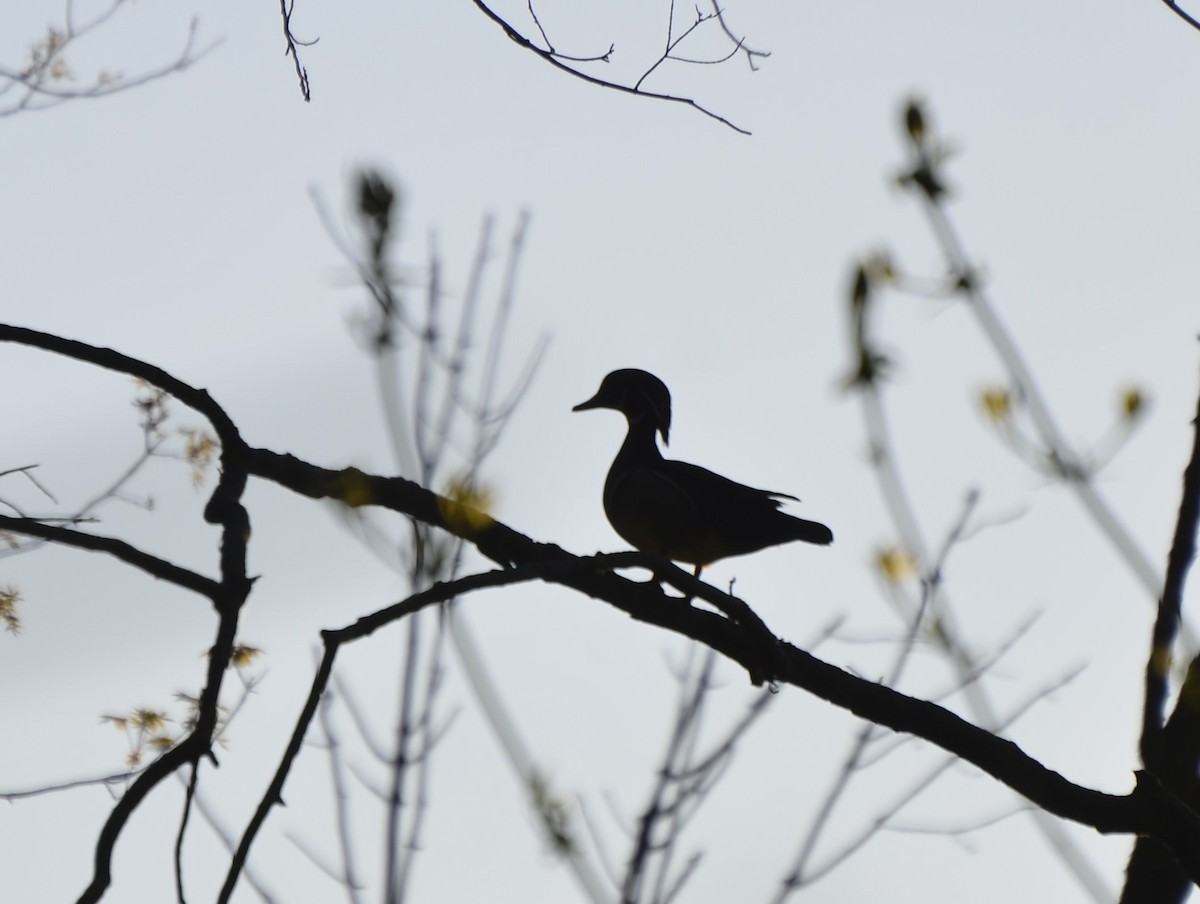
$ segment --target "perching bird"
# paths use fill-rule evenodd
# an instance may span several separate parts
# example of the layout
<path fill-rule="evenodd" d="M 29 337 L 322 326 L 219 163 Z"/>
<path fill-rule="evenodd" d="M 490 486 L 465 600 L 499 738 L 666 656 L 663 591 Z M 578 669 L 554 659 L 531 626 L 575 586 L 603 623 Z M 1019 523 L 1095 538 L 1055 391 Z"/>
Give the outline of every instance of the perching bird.
<path fill-rule="evenodd" d="M 827 546 L 834 538 L 827 525 L 794 517 L 779 510 L 780 500 L 797 497 L 742 485 L 694 464 L 663 459 L 654 436 L 657 431 L 667 444 L 671 417 L 670 392 L 664 383 L 650 373 L 636 369 L 620 369 L 607 374 L 595 396 L 574 407 L 573 411 L 607 408 L 622 412 L 628 420 L 628 433 L 608 473 L 603 494 L 604 509 L 614 530 L 635 548 L 696 566 L 695 574 L 713 561 L 796 540 Z"/>

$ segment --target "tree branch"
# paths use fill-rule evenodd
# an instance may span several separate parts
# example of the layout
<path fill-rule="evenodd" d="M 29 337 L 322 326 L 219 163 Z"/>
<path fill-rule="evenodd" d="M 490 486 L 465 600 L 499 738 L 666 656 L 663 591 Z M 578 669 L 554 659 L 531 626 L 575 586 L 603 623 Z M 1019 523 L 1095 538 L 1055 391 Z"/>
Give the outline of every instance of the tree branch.
<path fill-rule="evenodd" d="M 0 341 L 17 341 L 143 377 L 208 416 L 222 439 L 222 478 L 206 509 L 206 519 L 222 524 L 222 580 L 216 604 L 221 616 L 194 732 L 143 772 L 115 807 L 98 840 L 95 877 L 80 901 L 97 901 L 109 883 L 112 848 L 128 816 L 154 785 L 179 766 L 196 762 L 209 750 L 222 674 L 232 654 L 237 617 L 251 584 L 244 571 L 248 519 L 239 499 L 249 475 L 263 477 L 311 498 L 336 498 L 349 505 L 380 505 L 446 530 L 470 542 L 486 556 L 510 568 L 461 580 L 484 585 L 538 577 L 608 602 L 634 618 L 698 640 L 744 666 L 754 678 L 790 683 L 876 724 L 920 737 L 981 769 L 1048 812 L 1111 833 L 1152 836 L 1169 849 L 1189 878 L 1200 885 L 1200 817 L 1147 772 L 1137 772 L 1135 789 L 1128 795 L 1109 794 L 1077 785 L 1039 763 L 1014 744 L 968 722 L 943 707 L 859 678 L 782 640 L 774 640 L 770 652 L 762 649 L 761 621 L 738 619 L 692 606 L 689 600 L 666 595 L 658 584 L 632 582 L 612 572 L 611 567 L 648 567 L 657 577 L 692 594 L 684 572 L 652 556 L 633 554 L 580 558 L 552 544 L 538 543 L 497 521 L 403 479 L 379 477 L 351 468 L 335 471 L 317 467 L 295 457 L 246 447 L 231 420 L 206 392 L 190 387 L 158 368 L 109 350 L 1 324 Z M 407 615 L 464 588 L 453 582 L 410 597 L 388 617 Z M 722 612 L 743 614 L 744 603 L 696 580 L 697 597 L 721 601 Z M 333 663 L 328 648 L 306 709 L 315 706 Z M 270 788 L 253 829 L 277 800 L 286 772 L 284 768 Z M 245 858 L 253 833 L 248 829 L 226 883 L 226 896 Z M 384 621 L 378 614 L 357 622 L 349 631 L 367 634 Z M 292 744 L 297 749 L 303 734 L 299 724 Z M 325 639 L 340 642 L 335 633 L 325 632 Z"/>
<path fill-rule="evenodd" d="M 693 99 L 681 96 L 641 90 L 638 86 L 628 86 L 598 78 L 567 65 L 562 57 L 551 49 L 542 48 L 533 43 L 485 4 L 482 0 L 470 0 L 482 13 L 500 27 L 511 40 L 551 65 L 568 74 L 594 85 L 636 96 L 685 105 L 744 135 L 751 135 L 750 131 L 736 124 L 724 117 L 706 108 Z"/>
<path fill-rule="evenodd" d="M 744 666 L 752 674 L 793 684 L 875 723 L 921 737 L 970 762 L 1052 814 L 1087 824 L 1102 832 L 1153 835 L 1169 847 L 1192 879 L 1200 881 L 1200 818 L 1149 776 L 1139 772 L 1135 791 L 1126 796 L 1108 794 L 1076 785 L 1023 752 L 1018 746 L 968 722 L 944 708 L 864 680 L 779 640 L 774 661 L 761 659 L 761 649 L 737 623 L 664 594 L 651 585 L 629 581 L 609 571 L 579 570 L 564 563 L 583 562 L 555 545 L 538 543 L 495 520 L 482 530 L 462 529 L 470 519 L 445 520 L 440 509 L 454 504 L 404 479 L 375 477 L 353 469 L 326 471 L 289 456 L 254 448 L 248 452 L 250 472 L 275 481 L 307 496 L 357 499 L 359 504 L 384 505 L 456 533 L 495 561 L 519 566 L 548 561 L 564 570 L 540 566 L 542 579 L 563 585 L 608 602 L 639 620 L 655 624 L 705 643 Z M 590 562 L 653 567 L 654 559 L 638 553 L 596 557 Z M 721 595 L 715 588 L 706 587 L 705 598 Z"/>
<path fill-rule="evenodd" d="M 1145 697 L 1140 748 L 1143 764 L 1164 786 L 1193 808 L 1200 806 L 1200 787 L 1195 766 L 1200 755 L 1200 716 L 1194 703 L 1200 684 L 1200 657 L 1191 661 L 1170 718 L 1163 722 L 1172 663 L 1172 653 L 1180 628 L 1184 583 L 1195 554 L 1197 524 L 1200 519 L 1200 403 L 1198 399 L 1192 455 L 1184 471 L 1182 496 L 1161 598 L 1159 602 L 1145 674 Z M 1126 904 L 1154 904 L 1183 901 L 1193 883 L 1158 840 L 1139 836 L 1131 854 L 1121 899 Z"/>
<path fill-rule="evenodd" d="M 1140 749 L 1143 762 L 1147 769 L 1157 773 L 1166 752 L 1162 745 L 1164 716 L 1172 651 L 1180 626 L 1183 590 L 1187 574 L 1195 557 L 1197 525 L 1200 521 L 1200 398 L 1198 398 L 1196 415 L 1193 420 L 1194 442 L 1191 456 L 1183 476 L 1183 489 L 1174 537 L 1168 560 L 1163 592 L 1159 603 L 1145 675 L 1145 698 Z"/>
<path fill-rule="evenodd" d="M 25 328 L 0 324 L 0 339 L 50 351 L 103 368 L 138 377 L 168 393 L 208 418 L 222 444 L 220 478 L 203 512 L 206 522 L 221 526 L 219 553 L 221 579 L 210 596 L 220 616 L 214 641 L 210 650 L 206 679 L 197 708 L 195 724 L 190 734 L 137 778 L 115 806 L 97 840 L 93 878 L 79 899 L 80 904 L 92 904 L 100 899 L 111 882 L 111 864 L 114 846 L 131 813 L 156 784 L 176 769 L 190 763 L 196 770 L 202 757 L 211 754 L 212 739 L 218 723 L 219 697 L 224 674 L 233 657 L 240 612 L 253 584 L 246 572 L 246 552 L 250 529 L 249 517 L 240 499 L 247 482 L 246 447 L 233 421 L 205 390 L 194 388 L 158 367 L 111 350 Z"/>
<path fill-rule="evenodd" d="M 1166 6 L 1179 17 L 1194 29 L 1200 30 L 1200 21 L 1182 9 L 1175 0 L 1163 0 Z"/>
<path fill-rule="evenodd" d="M 145 552 L 119 539 L 95 535 L 49 524 L 30 518 L 19 518 L 0 515 L 0 529 L 23 535 L 37 537 L 59 545 L 106 553 L 154 577 L 192 591 L 215 601 L 221 587 L 216 581 Z"/>

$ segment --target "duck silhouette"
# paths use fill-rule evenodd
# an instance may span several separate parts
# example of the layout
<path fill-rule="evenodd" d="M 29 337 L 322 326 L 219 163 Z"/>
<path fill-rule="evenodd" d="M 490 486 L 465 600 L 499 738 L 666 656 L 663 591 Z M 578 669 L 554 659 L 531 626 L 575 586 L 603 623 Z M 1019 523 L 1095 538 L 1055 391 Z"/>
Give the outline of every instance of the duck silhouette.
<path fill-rule="evenodd" d="M 637 549 L 694 565 L 697 577 L 703 567 L 718 560 L 793 541 L 827 545 L 833 542 L 833 532 L 823 523 L 796 518 L 779 510 L 782 500 L 797 497 L 743 485 L 692 463 L 663 459 L 654 434 L 658 433 L 667 444 L 671 419 L 671 398 L 667 386 L 651 373 L 636 369 L 620 369 L 607 374 L 594 396 L 571 409 L 575 411 L 605 408 L 622 412 L 628 421 L 628 433 L 607 475 L 602 500 L 608 520 L 619 535 Z"/>

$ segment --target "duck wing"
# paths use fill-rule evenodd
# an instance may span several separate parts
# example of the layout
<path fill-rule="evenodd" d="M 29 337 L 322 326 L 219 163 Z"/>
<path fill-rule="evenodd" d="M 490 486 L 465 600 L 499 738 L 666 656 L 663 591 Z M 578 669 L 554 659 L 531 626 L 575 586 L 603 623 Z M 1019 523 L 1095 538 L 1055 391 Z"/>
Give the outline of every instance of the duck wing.
<path fill-rule="evenodd" d="M 832 532 L 823 524 L 796 518 L 778 510 L 782 499 L 796 499 L 788 494 L 752 488 L 690 463 L 662 459 L 610 472 L 604 499 L 606 512 L 617 533 L 637 548 L 658 553 L 677 561 L 701 565 L 797 539 L 823 545 L 832 542 Z"/>

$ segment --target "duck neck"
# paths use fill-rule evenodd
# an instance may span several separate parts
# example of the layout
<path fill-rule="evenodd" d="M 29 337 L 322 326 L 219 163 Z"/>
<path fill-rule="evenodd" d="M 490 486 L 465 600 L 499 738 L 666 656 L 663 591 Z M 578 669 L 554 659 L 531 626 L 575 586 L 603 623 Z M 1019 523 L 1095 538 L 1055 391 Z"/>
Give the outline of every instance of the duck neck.
<path fill-rule="evenodd" d="M 655 429 L 651 418 L 641 417 L 629 420 L 627 435 L 614 463 L 625 467 L 652 464 L 662 461 L 662 456 L 656 442 Z"/>

